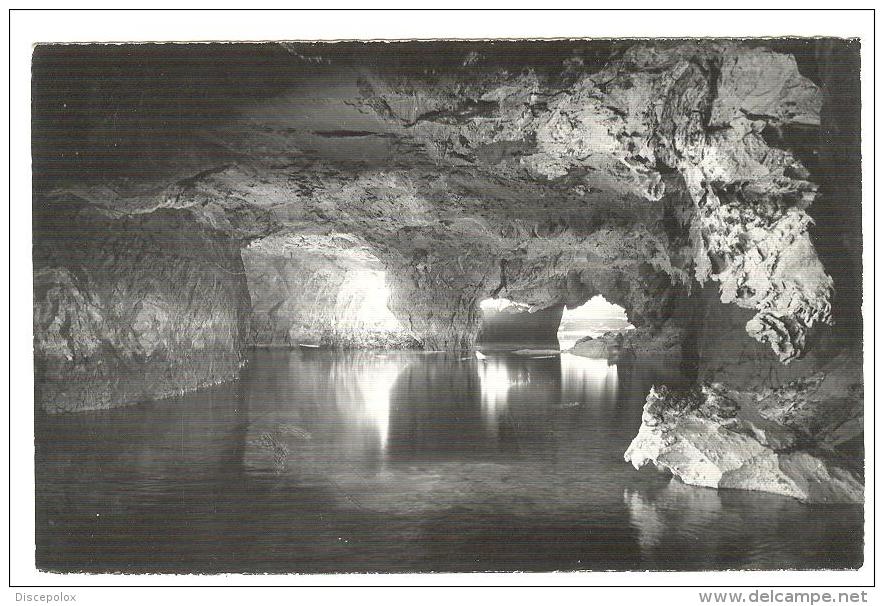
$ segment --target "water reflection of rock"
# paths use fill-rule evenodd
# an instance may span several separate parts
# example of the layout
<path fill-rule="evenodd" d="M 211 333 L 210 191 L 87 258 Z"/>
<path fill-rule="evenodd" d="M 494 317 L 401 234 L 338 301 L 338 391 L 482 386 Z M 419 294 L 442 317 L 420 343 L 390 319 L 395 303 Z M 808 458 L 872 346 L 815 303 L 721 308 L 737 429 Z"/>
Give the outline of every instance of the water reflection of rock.
<path fill-rule="evenodd" d="M 677 480 L 673 479 L 658 491 L 641 491 L 629 488 L 624 488 L 623 499 L 628 508 L 631 524 L 638 530 L 640 547 L 648 555 L 653 554 L 653 550 L 662 544 L 667 537 L 667 531 L 688 528 L 700 530 L 714 525 L 721 511 L 721 499 L 715 490 L 687 486 Z"/>
<path fill-rule="evenodd" d="M 479 359 L 451 357 L 412 362 L 400 375 L 392 391 L 390 449 L 398 457 L 422 457 L 437 458 L 456 452 L 459 457 L 471 453 L 527 452 L 549 442 L 562 431 L 569 432 L 574 420 L 569 412 L 590 405 L 607 409 L 618 402 L 618 366 L 609 366 L 605 360 L 593 360 L 565 354 L 558 356 L 530 357 L 498 352 L 485 354 Z"/>
<path fill-rule="evenodd" d="M 664 569 L 672 565 L 672 553 L 677 553 L 682 566 L 687 562 L 699 568 L 763 568 L 769 565 L 769 553 L 777 551 L 779 568 L 827 568 L 834 562 L 861 560 L 861 541 L 854 542 L 854 535 L 862 532 L 851 520 L 852 511 L 842 519 L 832 515 L 834 510 L 810 508 L 785 496 L 736 490 L 718 490 L 687 485 L 674 478 L 665 483 L 642 484 L 640 488 L 628 487 L 623 490 L 623 501 L 628 511 L 631 525 L 636 529 L 645 566 Z M 815 552 L 808 551 L 801 541 L 787 541 L 782 538 L 802 532 L 812 533 L 830 547 Z"/>
<path fill-rule="evenodd" d="M 550 413 L 560 401 L 560 361 L 558 356 L 532 358 L 506 354 L 498 354 L 481 361 L 477 366 L 481 389 L 481 402 L 483 423 L 490 434 L 497 437 L 517 439 L 520 434 L 532 433 L 541 437 L 547 428 Z"/>
<path fill-rule="evenodd" d="M 862 529 L 855 510 L 810 509 L 789 498 L 738 491 L 714 491 L 670 483 L 655 473 L 637 474 L 620 458 L 642 413 L 638 406 L 657 371 L 649 366 L 616 367 L 617 390 L 610 389 L 614 369 L 590 363 L 571 368 L 569 359 L 536 359 L 489 353 L 484 362 L 446 354 L 259 351 L 241 383 L 225 385 L 172 402 L 89 415 L 41 419 L 38 437 L 38 558 L 41 565 L 118 570 L 176 570 L 184 562 L 196 569 L 219 572 L 255 565 L 255 570 L 279 571 L 388 566 L 457 561 L 472 564 L 485 548 L 483 566 L 520 569 L 542 560 L 563 568 L 639 568 L 832 567 L 861 561 Z"/>
<path fill-rule="evenodd" d="M 138 486 L 144 499 L 163 491 L 167 485 L 178 483 L 184 471 L 191 484 L 216 475 L 239 457 L 245 426 L 242 413 L 244 394 L 237 384 L 209 388 L 180 397 L 127 408 L 76 415 L 41 418 L 35 429 L 39 446 L 36 452 L 37 473 L 45 476 L 45 481 L 38 482 L 39 489 L 52 492 L 82 478 L 94 479 L 88 500 L 96 503 L 125 505 L 116 493 L 121 485 Z M 77 441 L 61 440 L 55 436 L 77 435 Z M 181 406 L 185 400 L 190 406 Z"/>
<path fill-rule="evenodd" d="M 248 424 L 243 461 L 249 475 L 336 495 L 344 507 L 354 506 L 380 511 L 403 511 L 471 503 L 481 495 L 497 508 L 507 508 L 509 500 L 517 495 L 522 508 L 534 485 L 545 484 L 547 497 L 559 507 L 579 509 L 591 491 L 591 469 L 604 469 L 606 456 L 620 460 L 617 451 L 604 448 L 605 441 L 619 437 L 596 435 L 606 415 L 640 414 L 620 405 L 621 395 L 627 398 L 633 375 L 606 361 L 573 356 L 531 357 L 491 351 L 480 357 L 408 352 L 329 352 L 312 350 L 296 352 L 261 351 L 262 362 L 247 373 Z M 550 486 L 550 468 L 568 479 Z M 514 461 L 522 461 L 520 474 L 514 477 L 509 469 Z M 633 423 L 626 423 L 622 443 L 628 444 Z M 468 478 L 482 478 L 474 493 Z M 451 477 L 446 480 L 440 474 L 445 468 Z M 426 503 L 428 493 L 437 496 Z"/>
<path fill-rule="evenodd" d="M 472 359 L 464 360 L 451 356 L 432 356 L 432 358 L 415 361 L 401 372 L 390 393 L 391 403 L 389 450 L 391 457 L 398 459 L 416 459 L 445 457 L 446 453 L 462 455 L 487 448 L 486 435 L 480 422 L 481 410 L 478 404 L 481 389 L 477 372 L 477 362 Z"/>

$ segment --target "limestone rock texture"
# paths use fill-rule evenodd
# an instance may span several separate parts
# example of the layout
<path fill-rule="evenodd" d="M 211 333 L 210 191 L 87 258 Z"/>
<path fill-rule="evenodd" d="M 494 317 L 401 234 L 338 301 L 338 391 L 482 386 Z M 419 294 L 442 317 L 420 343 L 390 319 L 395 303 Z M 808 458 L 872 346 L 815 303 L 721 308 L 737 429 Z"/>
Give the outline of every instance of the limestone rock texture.
<path fill-rule="evenodd" d="M 242 255 L 251 297 L 250 344 L 258 346 L 316 346 L 338 348 L 412 348 L 418 345 L 411 332 L 405 329 L 387 308 L 389 296 L 384 273 L 378 261 L 357 242 L 343 235 L 326 237 L 266 238 L 243 250 Z"/>
<path fill-rule="evenodd" d="M 624 457 L 636 467 L 651 463 L 687 483 L 711 487 L 748 489 L 782 494 L 815 503 L 863 503 L 864 408 L 862 346 L 851 332 L 835 327 L 814 327 L 808 334 L 809 352 L 786 366 L 765 345 L 750 339 L 734 338 L 752 315 L 752 310 L 721 304 L 717 290 L 709 285 L 693 294 L 685 310 L 692 318 L 681 343 L 685 357 L 696 363 L 695 373 L 701 388 L 686 394 L 660 385 L 647 398 L 642 425 Z"/>
<path fill-rule="evenodd" d="M 820 445 L 821 434 L 830 434 L 832 428 L 819 426 L 801 413 L 807 409 L 808 394 L 814 387 L 799 382 L 788 387 L 788 395 L 771 391 L 762 394 L 732 390 L 717 384 L 702 384 L 700 388 L 685 392 L 672 391 L 665 388 L 652 389 L 645 404 L 641 428 L 624 456 L 637 469 L 650 462 L 668 471 L 685 483 L 700 486 L 752 490 L 780 494 L 811 503 L 840 503 L 863 504 L 864 496 L 862 474 L 833 450 Z"/>
<path fill-rule="evenodd" d="M 540 309 L 563 303 L 575 305 L 598 293 L 625 307 L 636 325 L 667 320 L 667 298 L 683 295 L 694 283 L 718 282 L 721 300 L 754 311 L 745 328 L 786 363 L 803 355 L 808 328 L 829 321 L 832 285 L 807 235 L 812 221 L 807 211 L 820 189 L 792 150 L 769 143 L 767 130 L 819 126 L 823 96 L 818 86 L 800 73 L 794 56 L 757 45 L 707 41 L 646 43 L 620 49 L 586 42 L 576 48 L 550 47 L 552 59 L 514 64 L 502 45 L 464 46 L 464 63 L 402 64 L 410 47 L 324 46 L 295 51 L 291 45 L 261 47 L 280 74 L 266 96 L 242 98 L 223 118 L 200 126 L 176 153 L 147 154 L 136 178 L 124 170 L 64 174 L 39 193 L 49 199 L 72 195 L 122 214 L 146 214 L 164 208 L 189 209 L 199 222 L 250 243 L 263 237 L 345 234 L 362 240 L 392 276 L 393 310 L 427 347 L 460 347 L 474 344 L 478 330 L 475 302 L 495 293 Z M 409 52 L 425 57 L 429 49 L 416 47 Z"/>
<path fill-rule="evenodd" d="M 235 378 L 245 360 L 246 328 L 250 304 L 238 245 L 227 237 L 197 224 L 181 212 L 162 211 L 143 217 L 116 220 L 81 205 L 38 218 L 36 229 L 53 247 L 35 251 L 34 288 L 34 334 L 37 406 L 48 412 L 69 412 L 106 408 L 181 393 Z"/>
<path fill-rule="evenodd" d="M 687 481 L 770 489 L 808 500 L 857 500 L 856 479 L 828 458 L 860 450 L 862 421 L 861 254 L 858 111 L 849 74 L 858 73 L 858 45 L 847 41 L 565 41 L 546 42 L 449 42 L 145 46 L 38 46 L 34 55 L 34 216 L 55 218 L 35 231 L 35 350 L 40 407 L 50 411 L 110 407 L 234 377 L 248 345 L 470 349 L 482 333 L 481 300 L 498 297 L 517 302 L 538 322 L 599 295 L 623 308 L 635 328 L 624 343 L 632 351 L 680 358 L 697 383 L 742 391 L 740 411 L 762 408 L 777 431 L 728 430 L 729 418 L 692 412 L 669 422 L 676 434 L 692 424 L 679 464 L 652 424 L 643 425 L 632 458 L 676 466 Z M 699 464 L 702 441 L 729 461 L 694 477 L 685 465 Z M 769 442 L 795 434 L 796 452 Z M 72 71 L 71 64 L 91 58 L 97 67 Z"/>

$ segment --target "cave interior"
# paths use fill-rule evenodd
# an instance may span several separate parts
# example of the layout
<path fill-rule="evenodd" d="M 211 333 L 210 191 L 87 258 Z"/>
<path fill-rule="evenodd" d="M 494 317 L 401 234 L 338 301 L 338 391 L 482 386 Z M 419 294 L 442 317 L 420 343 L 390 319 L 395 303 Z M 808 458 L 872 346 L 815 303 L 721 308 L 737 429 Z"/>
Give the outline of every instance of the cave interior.
<path fill-rule="evenodd" d="M 858 42 L 845 40 L 791 40 L 351 42 L 337 43 L 38 45 L 33 56 L 33 220 L 35 407 L 41 413 L 77 413 L 159 399 L 235 379 L 255 346 L 285 348 L 471 350 L 488 340 L 554 341 L 564 313 L 600 296 L 623 309 L 632 328 L 616 344 L 636 355 L 675 358 L 692 386 L 686 393 L 659 387 L 648 396 L 643 426 L 625 457 L 637 467 L 650 460 L 693 484 L 770 490 L 745 459 L 712 474 L 670 441 L 691 421 L 713 431 L 738 424 L 733 440 L 750 440 L 758 458 L 773 457 L 792 494 L 806 500 L 862 502 L 862 237 L 860 195 Z M 511 301 L 485 316 L 481 304 L 489 299 Z M 727 454 L 748 446 L 727 441 L 714 447 Z"/>

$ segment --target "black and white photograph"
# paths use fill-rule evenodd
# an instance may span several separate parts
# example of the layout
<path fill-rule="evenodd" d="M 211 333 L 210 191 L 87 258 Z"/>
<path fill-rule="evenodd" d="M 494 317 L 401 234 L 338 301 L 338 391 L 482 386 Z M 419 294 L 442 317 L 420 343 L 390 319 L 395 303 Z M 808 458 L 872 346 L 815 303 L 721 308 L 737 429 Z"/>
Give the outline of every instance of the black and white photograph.
<path fill-rule="evenodd" d="M 112 576 L 114 585 L 274 579 L 425 584 L 470 582 L 478 574 L 494 573 L 490 584 L 527 583 L 538 573 L 591 586 L 599 574 L 633 572 L 714 574 L 718 584 L 739 585 L 752 574 L 818 574 L 871 579 L 872 457 L 871 321 L 871 174 L 871 101 L 863 94 L 873 40 L 826 29 L 826 13 L 813 14 L 814 34 L 790 31 L 788 16 L 768 35 L 709 35 L 700 24 L 681 35 L 637 35 L 621 17 L 619 35 L 593 35 L 594 10 L 572 13 L 568 35 L 387 37 L 369 29 L 376 20 L 450 15 L 352 12 L 367 24 L 363 36 L 301 36 L 156 38 L 47 38 L 36 24 L 27 55 L 30 120 L 9 114 L 27 136 L 26 146 L 9 150 L 30 165 L 10 225 L 10 261 L 27 269 L 10 322 L 27 340 L 10 346 L 10 408 L 28 424 L 11 423 L 10 466 L 26 468 L 33 534 L 9 557 L 55 587 Z M 529 23 L 547 12 L 505 11 L 491 16 Z M 291 11 L 266 17 L 294 21 L 312 16 Z"/>

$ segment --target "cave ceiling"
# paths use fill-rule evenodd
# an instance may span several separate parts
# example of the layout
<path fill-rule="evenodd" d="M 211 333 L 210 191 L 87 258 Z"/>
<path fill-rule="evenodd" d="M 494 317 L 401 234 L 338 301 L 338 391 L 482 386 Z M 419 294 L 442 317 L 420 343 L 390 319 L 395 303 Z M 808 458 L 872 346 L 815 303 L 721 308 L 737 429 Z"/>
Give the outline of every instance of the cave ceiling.
<path fill-rule="evenodd" d="M 804 162 L 780 140 L 784 129 L 814 130 L 820 125 L 821 90 L 799 67 L 800 53 L 776 52 L 756 43 L 714 42 L 621 43 L 564 41 L 552 43 L 325 44 L 231 45 L 209 65 L 196 48 L 121 47 L 108 73 L 81 74 L 49 92 L 35 90 L 35 103 L 51 108 L 35 126 L 36 205 L 85 203 L 114 216 L 142 215 L 162 209 L 187 210 L 199 222 L 268 253 L 301 250 L 347 263 L 380 264 L 415 283 L 466 289 L 473 298 L 501 295 L 539 307 L 559 302 L 577 305 L 600 289 L 580 288 L 598 275 L 606 285 L 628 278 L 684 291 L 711 280 L 718 283 L 722 301 L 756 311 L 746 330 L 786 362 L 801 353 L 809 326 L 829 320 L 831 284 L 809 240 L 807 212 L 819 189 Z M 36 55 L 36 69 L 56 70 L 62 60 L 50 49 Z M 65 141 L 53 141 L 52 119 L 73 128 Z M 640 316 L 637 300 L 623 301 L 609 297 Z"/>

